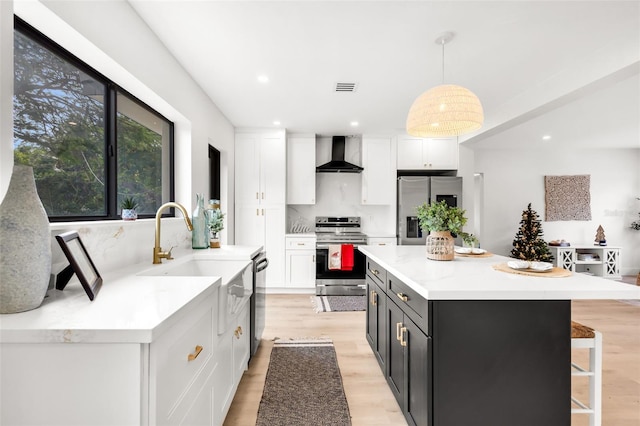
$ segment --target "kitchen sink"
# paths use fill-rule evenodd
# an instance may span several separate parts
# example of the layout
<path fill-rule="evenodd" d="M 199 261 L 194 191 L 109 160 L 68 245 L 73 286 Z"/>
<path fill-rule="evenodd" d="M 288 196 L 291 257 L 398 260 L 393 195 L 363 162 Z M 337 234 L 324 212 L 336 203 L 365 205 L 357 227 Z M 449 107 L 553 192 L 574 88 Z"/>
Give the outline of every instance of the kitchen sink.
<path fill-rule="evenodd" d="M 185 279 L 189 277 L 204 277 L 208 276 L 221 278 L 221 285 L 219 289 L 218 308 L 218 334 L 223 334 L 234 320 L 235 316 L 248 302 L 253 291 L 253 274 L 251 261 L 196 259 L 191 258 L 184 261 L 168 262 L 141 272 L 137 276 L 167 276 Z"/>
<path fill-rule="evenodd" d="M 198 259 L 190 259 L 186 261 L 172 263 L 170 261 L 144 271 L 138 274 L 142 276 L 174 276 L 178 277 L 197 276 L 214 276 L 221 277 L 224 286 L 225 280 L 229 280 L 250 263 L 247 261 L 229 261 Z"/>

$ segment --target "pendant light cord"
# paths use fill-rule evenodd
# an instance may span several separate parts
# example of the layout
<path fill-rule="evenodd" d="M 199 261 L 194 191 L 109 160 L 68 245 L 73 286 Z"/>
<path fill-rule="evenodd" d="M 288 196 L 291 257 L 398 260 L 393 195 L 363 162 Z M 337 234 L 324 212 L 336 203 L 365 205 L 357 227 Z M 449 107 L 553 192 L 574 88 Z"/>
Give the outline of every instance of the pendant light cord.
<path fill-rule="evenodd" d="M 441 45 L 442 43 L 442 84 L 444 84 L 444 73 L 445 65 L 444 66 L 445 53 L 444 55 L 446 41 L 443 38 Z"/>

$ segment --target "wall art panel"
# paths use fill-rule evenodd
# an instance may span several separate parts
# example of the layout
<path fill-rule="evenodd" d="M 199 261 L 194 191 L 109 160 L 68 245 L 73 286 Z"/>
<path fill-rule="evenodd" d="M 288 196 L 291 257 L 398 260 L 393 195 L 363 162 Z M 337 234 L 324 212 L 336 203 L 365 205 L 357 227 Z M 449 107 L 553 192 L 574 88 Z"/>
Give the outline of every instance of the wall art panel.
<path fill-rule="evenodd" d="M 575 175 L 571 176 L 545 176 L 545 221 L 570 221 L 572 220 L 583 221 L 591 220 L 590 197 L 590 175 Z"/>

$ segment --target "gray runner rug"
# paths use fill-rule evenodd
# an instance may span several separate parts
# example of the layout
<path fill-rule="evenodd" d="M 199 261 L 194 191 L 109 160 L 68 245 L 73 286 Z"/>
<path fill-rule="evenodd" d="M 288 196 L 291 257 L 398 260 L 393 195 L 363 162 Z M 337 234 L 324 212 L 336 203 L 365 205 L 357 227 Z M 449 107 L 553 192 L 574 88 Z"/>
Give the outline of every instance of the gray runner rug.
<path fill-rule="evenodd" d="M 366 296 L 362 295 L 363 296 L 312 296 L 311 298 L 316 312 L 332 312 L 355 311 L 362 311 L 366 310 L 366 305 L 367 303 Z"/>
<path fill-rule="evenodd" d="M 330 339 L 299 339 L 291 340 L 279 339 L 274 342 L 262 397 L 259 407 L 256 426 L 326 425 L 345 426 L 351 425 L 351 419 L 333 344 Z"/>

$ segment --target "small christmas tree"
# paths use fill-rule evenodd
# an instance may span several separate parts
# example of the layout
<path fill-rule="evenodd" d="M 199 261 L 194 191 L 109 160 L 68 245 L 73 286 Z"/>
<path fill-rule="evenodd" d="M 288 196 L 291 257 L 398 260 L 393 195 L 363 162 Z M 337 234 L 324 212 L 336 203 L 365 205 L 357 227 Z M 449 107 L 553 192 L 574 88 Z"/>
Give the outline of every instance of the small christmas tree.
<path fill-rule="evenodd" d="M 553 257 L 545 241 L 541 238 L 543 234 L 538 214 L 531 208 L 531 203 L 529 203 L 527 209 L 523 211 L 519 229 L 513 242 L 513 248 L 511 252 L 511 256 L 517 259 L 532 261 L 543 261 L 547 262 L 551 261 Z"/>
<path fill-rule="evenodd" d="M 603 227 L 600 224 L 596 232 L 595 241 L 595 245 L 599 245 L 604 246 L 606 245 L 606 239 Z"/>

